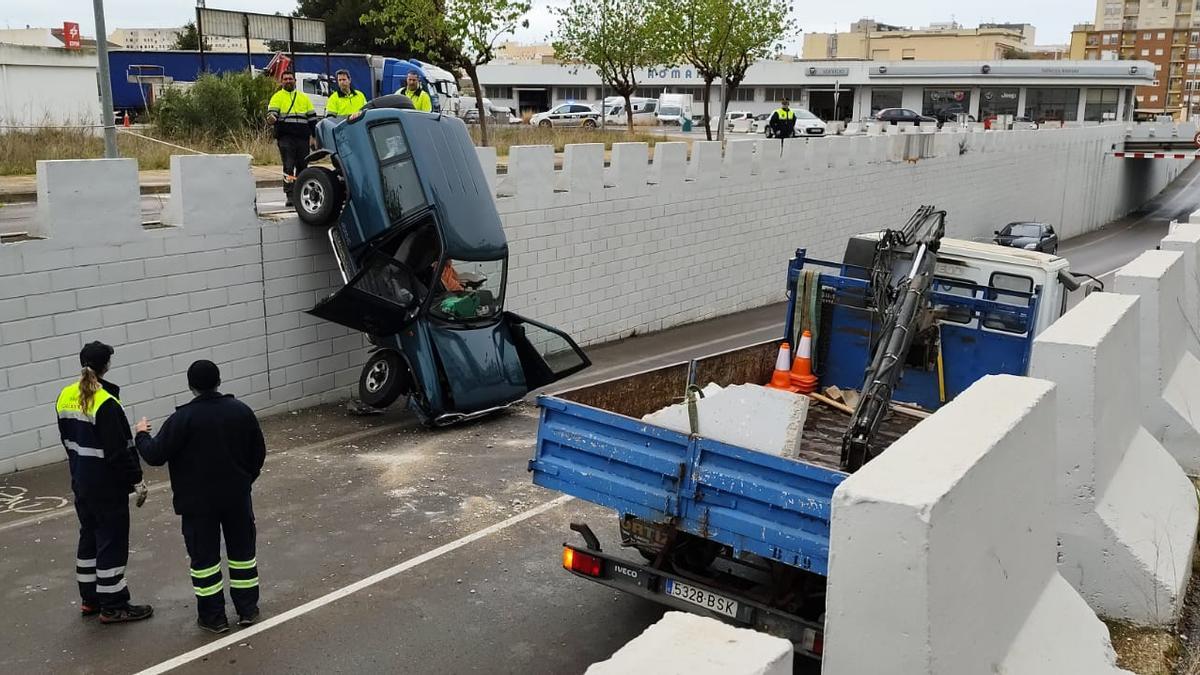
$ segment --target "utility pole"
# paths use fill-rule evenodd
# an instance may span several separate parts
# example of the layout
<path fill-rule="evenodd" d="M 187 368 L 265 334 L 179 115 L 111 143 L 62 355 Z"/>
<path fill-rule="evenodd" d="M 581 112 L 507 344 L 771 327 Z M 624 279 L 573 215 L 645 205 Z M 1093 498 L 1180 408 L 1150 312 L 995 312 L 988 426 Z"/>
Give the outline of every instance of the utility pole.
<path fill-rule="evenodd" d="M 113 110 L 110 71 L 104 15 L 103 0 L 93 0 L 96 35 L 100 97 L 101 117 L 104 134 L 105 158 L 115 158 L 119 157 L 116 139 L 115 119 Z"/>

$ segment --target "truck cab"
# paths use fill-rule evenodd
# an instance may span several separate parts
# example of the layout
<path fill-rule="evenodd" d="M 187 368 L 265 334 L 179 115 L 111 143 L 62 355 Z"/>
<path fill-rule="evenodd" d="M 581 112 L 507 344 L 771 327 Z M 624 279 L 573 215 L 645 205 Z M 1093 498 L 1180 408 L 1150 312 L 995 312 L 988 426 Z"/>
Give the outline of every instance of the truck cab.
<path fill-rule="evenodd" d="M 463 121 L 450 116 L 415 111 L 405 96 L 384 96 L 342 121 L 324 120 L 317 126 L 321 148 L 314 159 L 327 157 L 335 168 L 311 166 L 297 178 L 297 210 L 304 222 L 325 227 L 345 285 L 320 302 L 308 313 L 366 334 L 374 350 L 361 374 L 359 392 L 362 402 L 379 409 L 407 395 L 410 407 L 428 424 L 443 425 L 483 415 L 521 400 L 530 392 L 589 366 L 588 358 L 565 332 L 504 310 L 509 251 L 493 198 Z"/>

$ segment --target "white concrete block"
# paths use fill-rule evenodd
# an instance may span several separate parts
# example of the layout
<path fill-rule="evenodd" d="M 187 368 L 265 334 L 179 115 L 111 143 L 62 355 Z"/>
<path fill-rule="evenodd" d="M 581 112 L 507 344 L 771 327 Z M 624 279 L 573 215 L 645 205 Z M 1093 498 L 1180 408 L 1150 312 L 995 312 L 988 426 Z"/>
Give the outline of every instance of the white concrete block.
<path fill-rule="evenodd" d="M 834 492 L 823 675 L 965 675 L 1003 673 L 1030 675 L 1094 675 L 1119 672 L 1106 628 L 1056 571 L 1055 554 L 1053 466 L 1045 459 L 1053 453 L 1056 420 L 1053 385 L 1042 380 L 991 375 L 979 381 L 936 414 L 921 422 L 880 456 L 844 481 Z"/>
<path fill-rule="evenodd" d="M 1059 571 L 1099 615 L 1143 625 L 1169 625 L 1178 619 L 1190 573 L 1198 515 L 1195 489 L 1166 449 L 1127 411 L 1140 409 L 1138 360 L 1129 357 L 1139 351 L 1138 299 L 1124 294 L 1094 293 L 1049 327 L 1034 341 L 1029 374 L 1056 383 L 1058 398 L 1058 443 L 1056 457 L 1056 518 L 1060 543 Z"/>
<path fill-rule="evenodd" d="M 484 175 L 488 182 L 492 194 L 495 195 L 497 183 L 497 152 L 495 147 L 490 147 L 476 146 L 475 150 L 481 166 Z"/>
<path fill-rule="evenodd" d="M 640 142 L 624 142 L 612 144 L 611 165 L 605 184 L 616 187 L 619 195 L 628 197 L 642 195 L 648 193 L 648 185 L 649 167 L 648 163 L 649 151 L 648 144 Z"/>
<path fill-rule="evenodd" d="M 753 177 L 754 152 L 756 141 L 752 139 L 730 139 L 726 145 L 721 175 L 729 184 L 734 185 L 744 184 L 751 181 Z"/>
<path fill-rule="evenodd" d="M 677 186 L 683 183 L 687 177 L 687 144 L 683 142 L 659 142 L 654 146 L 653 165 L 651 176 L 651 181 L 661 186 Z"/>
<path fill-rule="evenodd" d="M 555 183 L 554 158 L 554 147 L 549 145 L 539 146 L 514 146 L 510 148 L 506 175 L 501 180 L 497 190 L 500 195 L 516 197 L 518 202 L 528 208 L 534 208 L 547 203 L 552 195 Z"/>
<path fill-rule="evenodd" d="M 173 155 L 170 162 L 171 182 L 171 194 L 162 213 L 162 220 L 165 224 L 183 227 L 193 233 L 223 232 L 258 226 L 256 207 L 256 186 L 250 170 L 250 155 Z"/>
<path fill-rule="evenodd" d="M 1200 362 L 1185 346 L 1193 337 L 1185 320 L 1183 254 L 1176 251 L 1147 251 L 1117 272 L 1114 284 L 1115 292 L 1140 296 L 1141 339 L 1140 360 L 1142 381 L 1144 425 L 1171 453 L 1189 475 L 1200 475 Z"/>
<path fill-rule="evenodd" d="M 700 187 L 713 187 L 720 181 L 722 157 L 722 144 L 718 141 L 697 141 L 692 144 L 691 160 L 688 170 L 688 177 Z"/>
<path fill-rule="evenodd" d="M 146 239 L 147 234 L 143 231 L 136 159 L 91 159 L 87 160 L 42 160 L 37 162 L 37 186 L 38 194 L 36 216 L 30 228 L 32 234 L 55 239 L 65 246 L 117 245 Z"/>
<path fill-rule="evenodd" d="M 1170 234 L 1161 240 L 1160 248 L 1165 251 L 1176 251 L 1182 254 L 1184 266 L 1183 275 L 1183 289 L 1185 344 L 1194 356 L 1200 356 L 1200 225 L 1176 222 L 1171 224 Z"/>
<path fill-rule="evenodd" d="M 570 192 L 572 196 L 585 198 L 589 195 L 604 190 L 604 143 L 590 143 L 588 144 L 569 144 L 565 146 L 562 171 L 558 172 L 556 190 Z"/>
<path fill-rule="evenodd" d="M 704 388 L 705 396 L 697 401 L 699 434 L 716 441 L 791 459 L 798 459 L 802 440 L 802 434 L 810 401 L 808 397 L 752 384 L 745 384 L 716 389 Z M 691 432 L 687 403 L 680 403 L 644 416 L 643 421 L 686 434 Z"/>
<path fill-rule="evenodd" d="M 594 664 L 586 671 L 587 675 L 791 675 L 793 668 L 793 647 L 789 641 L 752 630 L 731 626 L 718 620 L 672 610 L 619 650 L 608 660 Z"/>

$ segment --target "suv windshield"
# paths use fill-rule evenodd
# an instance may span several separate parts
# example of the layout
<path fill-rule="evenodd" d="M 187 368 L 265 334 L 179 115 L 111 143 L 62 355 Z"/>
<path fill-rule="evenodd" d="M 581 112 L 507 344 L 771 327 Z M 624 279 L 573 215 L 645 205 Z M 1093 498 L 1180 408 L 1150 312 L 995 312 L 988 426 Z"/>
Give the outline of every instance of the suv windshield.
<path fill-rule="evenodd" d="M 448 321 L 466 322 L 488 320 L 499 317 L 502 312 L 506 259 L 486 261 L 464 261 L 451 259 L 446 262 L 437 285 L 437 290 L 429 312 L 436 317 Z"/>
<path fill-rule="evenodd" d="M 1012 224 L 1008 226 L 1009 231 L 1009 235 L 1016 237 L 1027 237 L 1036 238 L 1041 236 L 1041 226 L 1036 224 L 1024 223 L 1022 224 Z"/>

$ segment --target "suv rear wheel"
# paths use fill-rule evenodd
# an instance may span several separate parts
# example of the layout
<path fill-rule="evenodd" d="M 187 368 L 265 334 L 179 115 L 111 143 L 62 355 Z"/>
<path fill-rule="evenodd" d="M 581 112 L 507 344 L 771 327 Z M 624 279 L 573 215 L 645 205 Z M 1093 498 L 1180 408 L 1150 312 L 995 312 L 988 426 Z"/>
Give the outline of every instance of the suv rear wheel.
<path fill-rule="evenodd" d="M 384 349 L 372 354 L 362 371 L 359 384 L 359 398 L 364 404 L 376 408 L 385 408 L 393 403 L 410 389 L 410 378 L 406 363 L 395 351 Z"/>
<path fill-rule="evenodd" d="M 343 185 L 334 171 L 326 167 L 318 166 L 310 166 L 300 172 L 293 187 L 293 200 L 298 216 L 304 223 L 315 226 L 326 226 L 336 219 L 340 212 L 345 198 Z"/>

